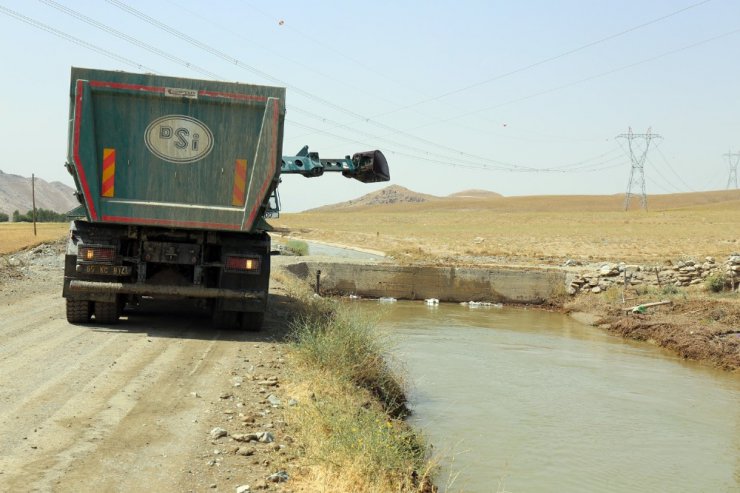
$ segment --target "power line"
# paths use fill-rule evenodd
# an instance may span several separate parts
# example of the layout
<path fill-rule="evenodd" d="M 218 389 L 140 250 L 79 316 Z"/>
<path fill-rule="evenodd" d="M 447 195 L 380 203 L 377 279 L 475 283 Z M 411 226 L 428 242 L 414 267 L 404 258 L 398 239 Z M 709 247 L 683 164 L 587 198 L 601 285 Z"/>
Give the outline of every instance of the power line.
<path fill-rule="evenodd" d="M 658 176 L 662 179 L 664 184 L 665 184 L 672 189 L 672 193 L 679 193 L 684 191 L 676 185 L 663 174 L 660 170 L 650 158 L 646 158 L 646 162 L 650 164 L 652 168 Z"/>
<path fill-rule="evenodd" d="M 671 50 L 667 51 L 651 57 L 590 76 L 524 96 L 491 106 L 484 107 L 471 111 L 446 118 L 426 123 L 407 129 L 407 131 L 417 130 L 432 125 L 440 123 L 446 123 L 460 118 L 467 117 L 482 112 L 521 102 L 571 87 L 600 78 L 672 55 L 705 44 L 739 33 L 740 33 L 740 27 L 712 37 Z"/>
<path fill-rule="evenodd" d="M 104 49 L 56 29 L 48 25 L 0 5 L 0 13 L 7 15 L 36 28 L 47 32 L 58 37 L 66 40 L 84 48 L 94 51 L 102 55 L 138 69 L 146 72 L 159 73 L 153 69 L 144 65 Z"/>
<path fill-rule="evenodd" d="M 425 99 L 398 109 L 393 111 L 374 116 L 374 117 L 383 116 L 443 98 L 481 86 L 525 71 L 576 53 L 605 42 L 622 36 L 645 27 L 659 22 L 689 10 L 710 2 L 712 0 L 703 0 L 665 15 L 588 43 L 567 51 L 492 77 L 442 94 L 434 97 Z"/>
<path fill-rule="evenodd" d="M 109 26 L 87 16 L 75 10 L 65 6 L 53 0 L 40 0 L 38 1 L 97 28 L 152 53 L 184 66 L 196 72 L 211 78 L 224 80 L 222 77 L 208 70 L 153 46 L 138 39 L 128 35 Z"/>
<path fill-rule="evenodd" d="M 403 106 L 387 112 L 376 114 L 369 118 L 375 118 L 386 116 L 430 102 L 442 99 L 452 95 L 508 77 L 573 54 L 648 26 L 659 22 L 679 14 L 696 7 L 709 3 L 712 0 L 703 0 L 641 24 L 585 44 L 567 51 L 492 77 L 433 97 L 424 99 L 408 105 Z M 445 122 L 464 116 L 480 113 L 484 109 L 441 121 Z M 340 125 L 349 125 L 351 121 Z M 422 127 L 414 127 L 417 129 Z"/>
<path fill-rule="evenodd" d="M 680 174 L 677 173 L 673 167 L 672 167 L 663 153 L 659 145 L 654 146 L 667 167 L 686 188 L 688 190 L 692 192 L 696 192 L 695 191 L 692 186 L 685 181 L 683 179 Z"/>

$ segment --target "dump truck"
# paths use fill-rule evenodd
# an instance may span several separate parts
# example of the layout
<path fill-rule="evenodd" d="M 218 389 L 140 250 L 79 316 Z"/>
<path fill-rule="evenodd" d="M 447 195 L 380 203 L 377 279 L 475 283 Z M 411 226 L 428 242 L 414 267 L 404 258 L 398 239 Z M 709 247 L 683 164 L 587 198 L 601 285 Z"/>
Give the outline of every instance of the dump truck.
<path fill-rule="evenodd" d="M 66 251 L 63 289 L 67 320 L 72 323 L 116 323 L 124 308 L 145 298 L 193 300 L 210 310 L 216 326 L 258 330 L 262 324 L 268 296 L 271 253 L 270 225 L 264 219 L 279 214 L 278 186 L 284 173 L 316 178 L 326 172 L 337 172 L 366 183 L 390 180 L 387 162 L 381 151 L 363 152 L 337 159 L 323 159 L 305 147 L 293 156 L 282 156 L 286 88 L 72 67 L 71 73 L 67 169 L 74 178 L 79 205 L 76 219 L 71 222 Z"/>

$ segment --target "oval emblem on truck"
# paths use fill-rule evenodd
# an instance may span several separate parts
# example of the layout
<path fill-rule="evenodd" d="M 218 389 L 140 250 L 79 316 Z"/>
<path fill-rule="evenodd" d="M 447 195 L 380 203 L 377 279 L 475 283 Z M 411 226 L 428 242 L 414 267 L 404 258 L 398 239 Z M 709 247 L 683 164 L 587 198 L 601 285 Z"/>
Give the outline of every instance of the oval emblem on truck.
<path fill-rule="evenodd" d="M 156 119 L 147 126 L 145 133 L 145 142 L 147 147 L 155 156 L 172 163 L 190 163 L 195 162 L 205 157 L 211 152 L 213 145 L 213 135 L 209 128 L 202 122 L 194 118 L 183 115 L 168 115 Z"/>

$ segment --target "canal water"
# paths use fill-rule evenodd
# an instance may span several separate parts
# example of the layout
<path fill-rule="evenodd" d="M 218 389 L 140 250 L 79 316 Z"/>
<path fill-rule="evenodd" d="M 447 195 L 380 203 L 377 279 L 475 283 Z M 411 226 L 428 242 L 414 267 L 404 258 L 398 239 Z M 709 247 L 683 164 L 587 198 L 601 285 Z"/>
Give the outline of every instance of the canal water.
<path fill-rule="evenodd" d="M 398 346 L 392 352 L 411 383 L 412 424 L 422 429 L 443 462 L 438 484 L 441 491 L 492 492 L 740 492 L 740 377 L 682 360 L 653 345 L 626 341 L 557 313 L 517 308 L 470 308 L 450 303 L 431 308 L 421 303 L 403 302 L 384 305 L 363 301 L 361 310 L 380 315 L 380 327 L 392 331 Z"/>
<path fill-rule="evenodd" d="M 306 242 L 308 245 L 308 254 L 312 256 L 326 256 L 336 258 L 342 258 L 359 260 L 378 259 L 384 258 L 383 256 L 361 251 L 338 247 L 333 246 L 320 243 L 310 242 Z"/>

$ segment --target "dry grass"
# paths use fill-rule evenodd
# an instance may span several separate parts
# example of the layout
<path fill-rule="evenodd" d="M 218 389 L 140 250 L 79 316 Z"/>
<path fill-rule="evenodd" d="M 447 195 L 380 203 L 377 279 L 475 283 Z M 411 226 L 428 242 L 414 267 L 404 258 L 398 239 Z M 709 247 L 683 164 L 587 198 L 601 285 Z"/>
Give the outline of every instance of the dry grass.
<path fill-rule="evenodd" d="M 740 191 L 655 196 L 649 199 L 650 211 L 622 211 L 622 196 L 571 196 L 467 198 L 450 198 L 417 204 L 403 204 L 341 209 L 336 212 L 318 212 L 282 215 L 273 225 L 289 229 L 293 234 L 306 239 L 316 239 L 382 250 L 402 261 L 429 261 L 470 258 L 473 263 L 480 257 L 494 258 L 498 261 L 558 264 L 569 258 L 587 261 L 615 259 L 631 262 L 650 262 L 687 256 L 698 258 L 710 255 L 720 258 L 740 249 L 737 227 L 740 222 Z"/>
<path fill-rule="evenodd" d="M 0 223 L 0 254 L 6 254 L 15 252 L 19 250 L 35 246 L 47 242 L 57 240 L 66 236 L 69 230 L 69 223 L 37 223 L 37 235 L 34 236 L 32 223 L 27 223 Z"/>
<path fill-rule="evenodd" d="M 290 478 L 293 491 L 333 493 L 433 492 L 429 479 L 434 470 L 427 458 L 426 448 L 420 435 L 402 420 L 406 410 L 402 385 L 383 357 L 387 344 L 367 320 L 343 308 L 334 301 L 311 297 L 307 290 L 286 279 L 282 279 L 291 296 L 300 300 L 304 314 L 293 323 L 293 348 L 290 355 L 293 371 L 290 392 L 299 402 L 287 415 L 302 453 L 299 471 Z"/>

